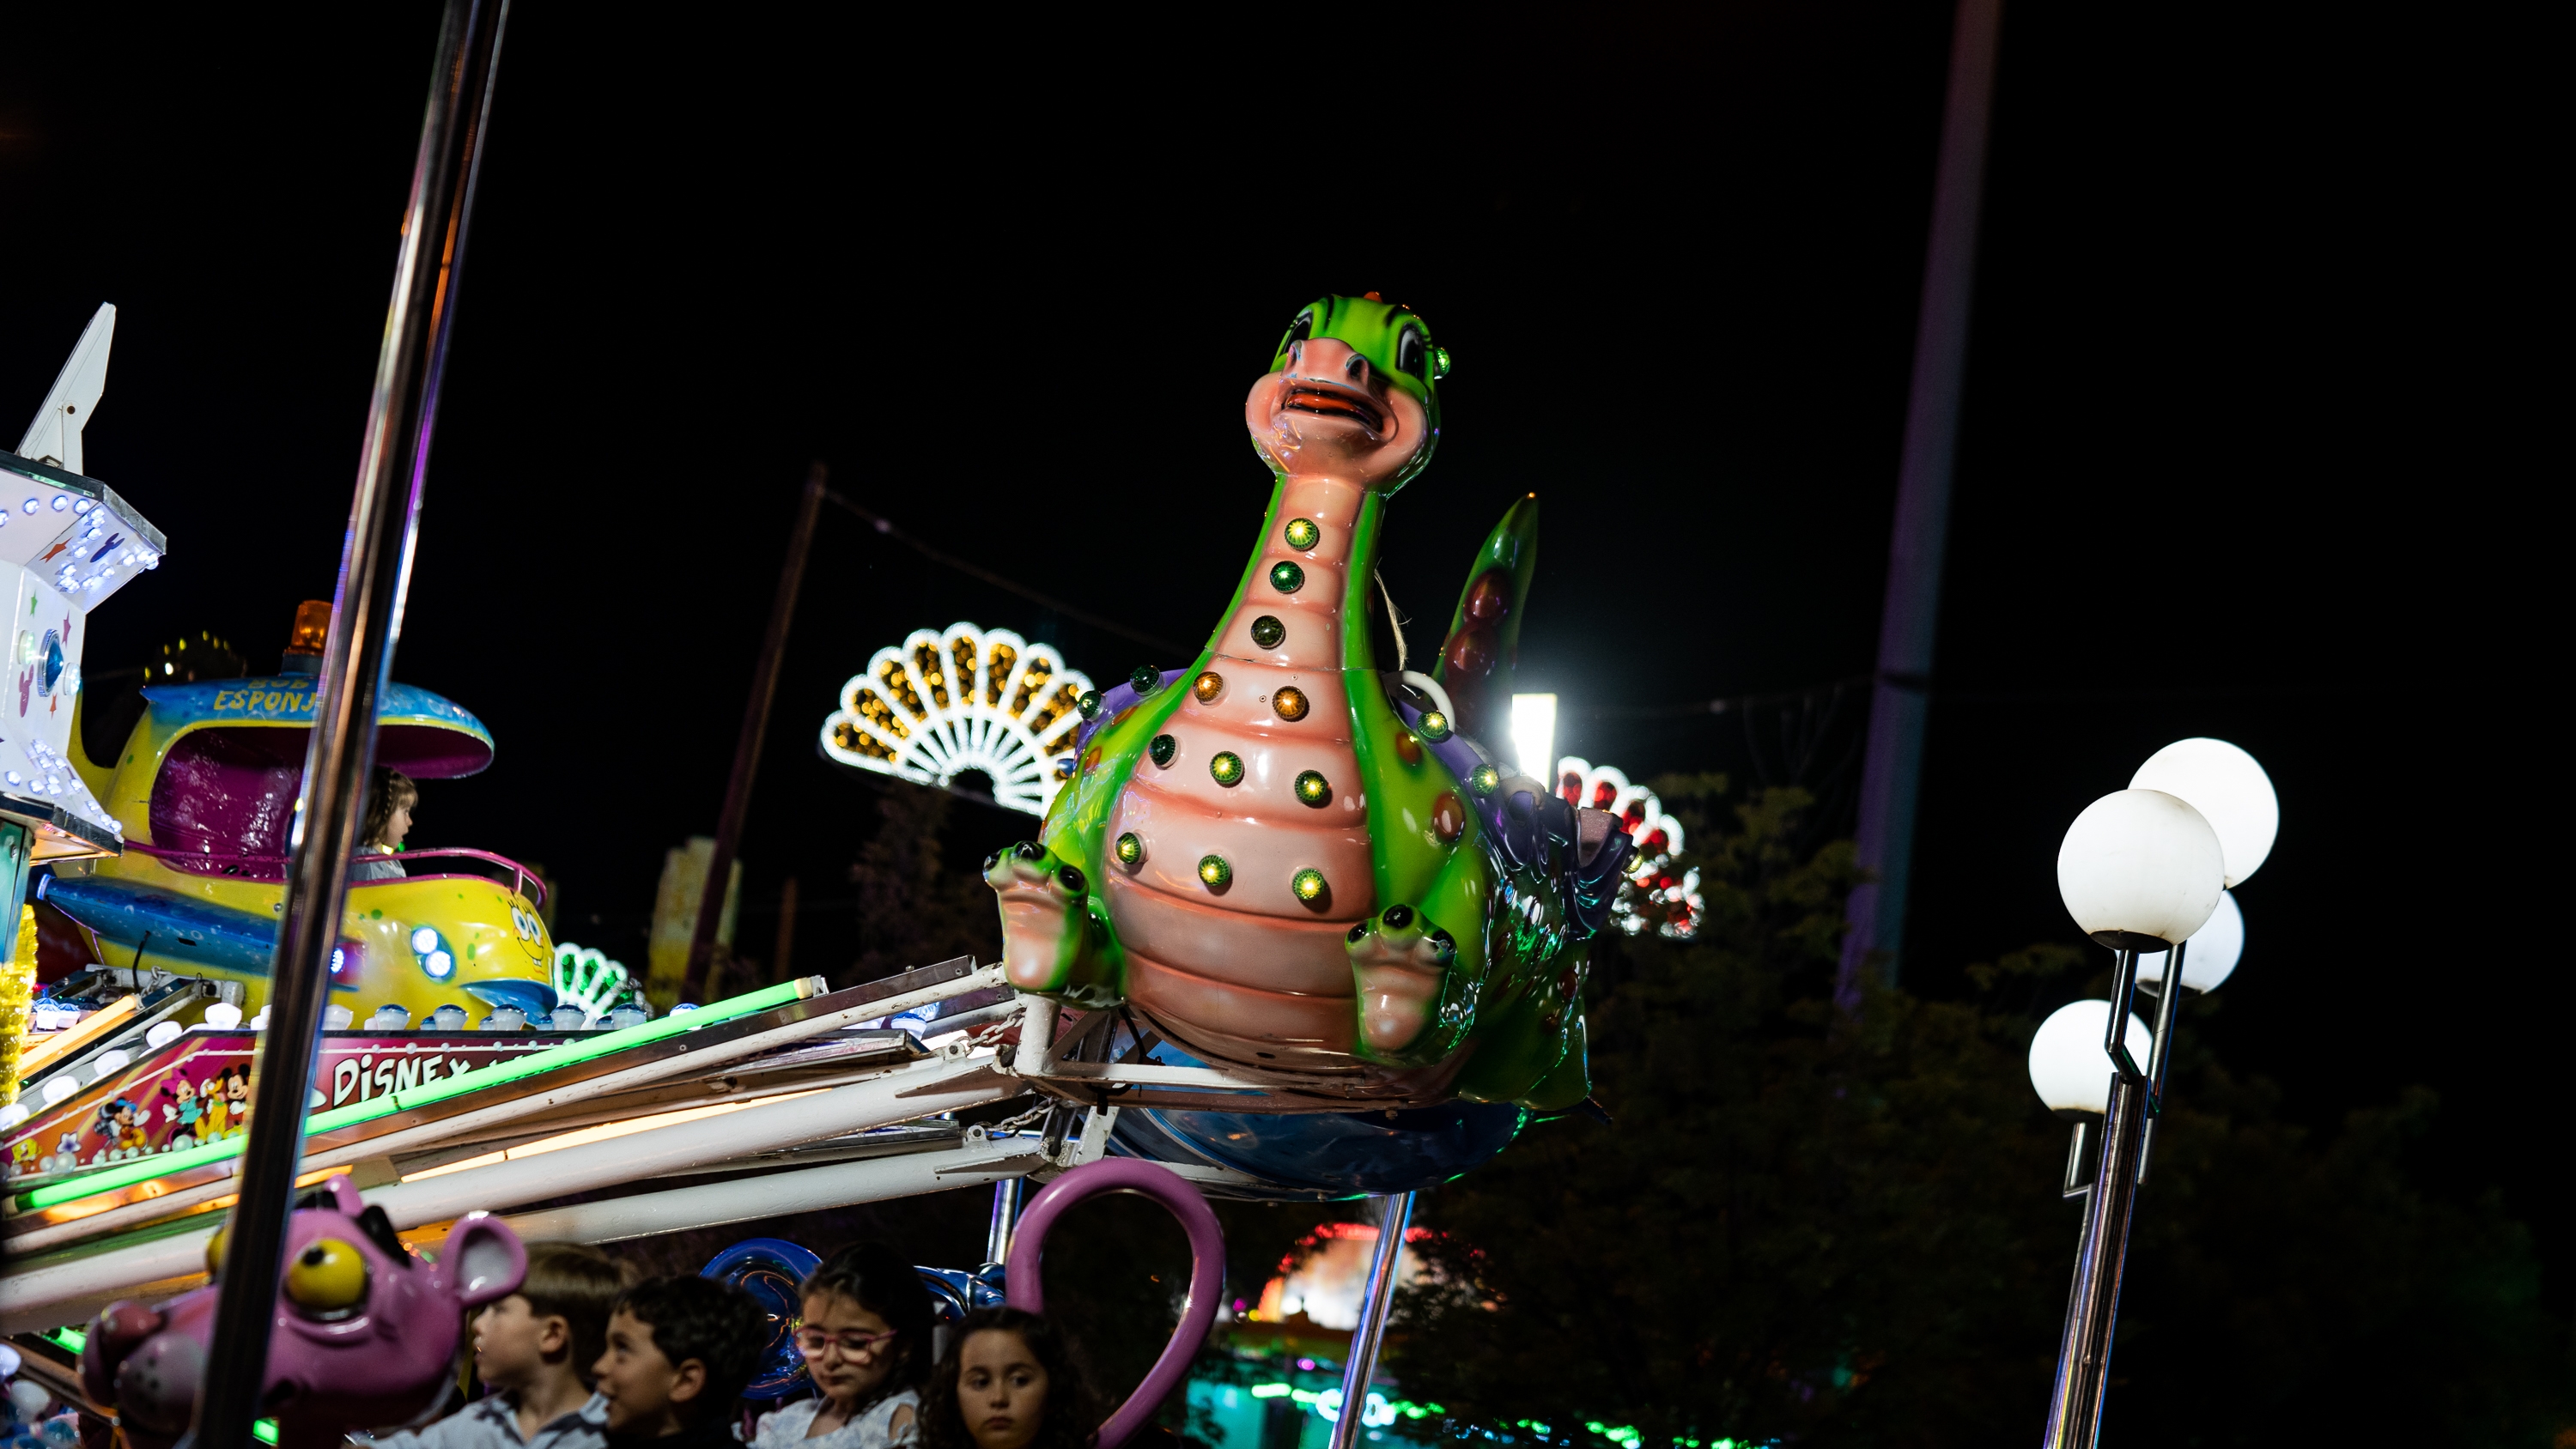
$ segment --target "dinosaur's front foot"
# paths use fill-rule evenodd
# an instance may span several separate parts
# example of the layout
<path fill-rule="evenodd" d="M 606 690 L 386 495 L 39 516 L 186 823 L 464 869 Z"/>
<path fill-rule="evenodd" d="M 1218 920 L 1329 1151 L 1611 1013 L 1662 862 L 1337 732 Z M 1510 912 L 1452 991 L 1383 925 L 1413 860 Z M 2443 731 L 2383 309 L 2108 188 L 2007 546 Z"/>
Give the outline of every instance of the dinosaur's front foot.
<path fill-rule="evenodd" d="M 1065 985 L 1079 945 L 1088 883 L 1082 870 L 1033 842 L 1022 842 L 995 853 L 985 861 L 984 877 L 999 896 L 1004 940 L 1003 965 L 1006 979 L 1017 989 L 1035 991 L 1060 989 Z"/>
<path fill-rule="evenodd" d="M 1355 924 L 1347 936 L 1347 948 L 1355 974 L 1362 1038 L 1372 1050 L 1396 1052 L 1420 1036 L 1439 997 L 1445 973 L 1456 957 L 1455 939 L 1410 906 L 1397 903 L 1375 917 Z"/>

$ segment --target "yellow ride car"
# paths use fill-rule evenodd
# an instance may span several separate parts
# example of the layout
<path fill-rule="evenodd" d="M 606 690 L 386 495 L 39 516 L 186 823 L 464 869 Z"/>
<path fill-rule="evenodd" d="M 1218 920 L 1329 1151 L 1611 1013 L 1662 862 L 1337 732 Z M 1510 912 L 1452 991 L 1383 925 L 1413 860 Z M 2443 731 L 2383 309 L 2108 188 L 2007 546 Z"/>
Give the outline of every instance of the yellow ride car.
<path fill-rule="evenodd" d="M 114 858 L 60 863 L 37 893 L 88 931 L 100 963 L 241 984 L 248 1014 L 265 1005 L 284 894 L 284 874 L 313 713 L 315 675 L 291 672 L 275 676 L 146 686 L 144 711 L 116 760 L 100 766 L 87 760 L 74 729 L 70 755 L 82 778 L 122 825 L 124 851 Z M 507 857 L 474 849 L 433 849 L 392 855 L 406 873 L 397 879 L 351 880 L 333 972 L 334 999 L 363 1024 L 388 1005 L 422 1026 L 443 1006 L 462 1011 L 468 1024 L 511 1006 L 542 1027 L 559 1000 L 553 986 L 554 947 L 541 915 L 542 883 Z M 494 754 L 490 732 L 468 711 L 427 690 L 390 683 L 380 708 L 377 762 L 419 779 L 454 778 L 485 769 Z"/>

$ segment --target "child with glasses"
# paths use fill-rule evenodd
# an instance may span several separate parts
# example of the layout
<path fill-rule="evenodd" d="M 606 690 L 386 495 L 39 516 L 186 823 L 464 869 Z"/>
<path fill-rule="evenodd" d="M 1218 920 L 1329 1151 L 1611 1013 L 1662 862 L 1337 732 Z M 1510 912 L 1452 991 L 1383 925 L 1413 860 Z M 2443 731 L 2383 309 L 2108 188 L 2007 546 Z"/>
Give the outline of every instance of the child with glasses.
<path fill-rule="evenodd" d="M 758 1421 L 753 1449 L 892 1449 L 917 1443 L 918 1389 L 931 1367 L 932 1300 L 915 1267 L 885 1244 L 863 1243 L 847 1247 L 826 1260 L 802 1286 L 797 1344 L 816 1389 L 815 1397 L 789 1404 Z"/>

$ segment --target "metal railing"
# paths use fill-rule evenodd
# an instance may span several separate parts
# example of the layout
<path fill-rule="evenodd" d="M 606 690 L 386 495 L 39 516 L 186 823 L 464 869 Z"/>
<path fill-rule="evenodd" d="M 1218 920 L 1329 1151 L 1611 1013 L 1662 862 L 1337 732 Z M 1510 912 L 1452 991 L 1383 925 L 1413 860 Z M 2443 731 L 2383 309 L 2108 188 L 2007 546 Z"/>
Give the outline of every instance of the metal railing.
<path fill-rule="evenodd" d="M 246 854 L 224 856 L 165 848 L 127 839 L 124 847 L 149 857 L 183 867 L 194 874 L 210 874 L 268 881 L 281 881 L 289 857 L 282 855 Z M 511 873 L 514 891 L 541 907 L 545 898 L 544 880 L 519 863 L 495 852 L 465 847 L 442 847 L 383 854 L 357 853 L 350 858 L 353 864 L 373 860 L 393 860 L 400 865 L 431 858 L 468 858 L 506 867 Z M 379 881 L 351 881 L 351 889 L 362 889 Z M 407 871 L 407 879 L 441 878 L 445 874 L 413 875 Z M 488 878 L 467 872 L 474 879 Z"/>

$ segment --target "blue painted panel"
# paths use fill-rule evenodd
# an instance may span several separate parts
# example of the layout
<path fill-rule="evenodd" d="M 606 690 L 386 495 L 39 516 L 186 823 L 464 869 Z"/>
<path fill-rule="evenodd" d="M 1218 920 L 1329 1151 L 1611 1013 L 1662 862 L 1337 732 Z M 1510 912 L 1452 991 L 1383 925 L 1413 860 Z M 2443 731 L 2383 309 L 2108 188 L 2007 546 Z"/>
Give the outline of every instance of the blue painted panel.
<path fill-rule="evenodd" d="M 278 923 L 162 891 L 101 877 L 71 878 L 57 876 L 48 883 L 44 899 L 109 941 L 132 948 L 150 934 L 149 961 L 173 958 L 168 964 L 192 963 L 239 974 L 267 976 L 275 950 Z"/>
<path fill-rule="evenodd" d="M 1426 1188 L 1459 1176 L 1495 1156 L 1514 1139 L 1527 1118 L 1523 1109 L 1507 1104 L 1454 1103 L 1388 1113 L 1278 1115 L 1128 1108 L 1121 1112 L 1111 1140 L 1114 1151 L 1155 1161 L 1226 1166 L 1298 1194 L 1380 1195 Z M 1150 1053 L 1155 1060 L 1174 1065 L 1205 1065 L 1164 1043 Z"/>

